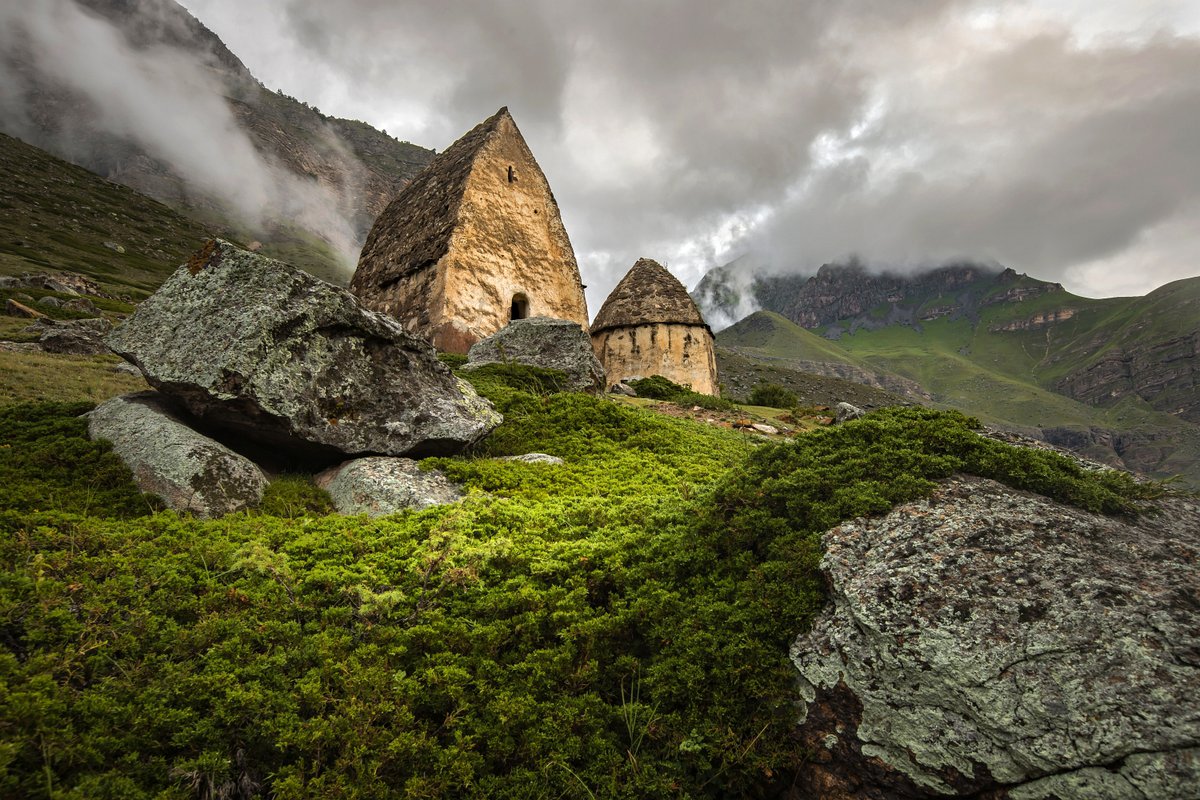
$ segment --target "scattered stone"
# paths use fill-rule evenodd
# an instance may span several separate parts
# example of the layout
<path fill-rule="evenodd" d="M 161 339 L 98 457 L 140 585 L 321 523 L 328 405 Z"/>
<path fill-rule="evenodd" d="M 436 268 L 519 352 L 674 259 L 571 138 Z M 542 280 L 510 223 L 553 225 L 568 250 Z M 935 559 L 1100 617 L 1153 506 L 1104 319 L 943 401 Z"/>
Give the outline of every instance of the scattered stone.
<path fill-rule="evenodd" d="M 791 648 L 804 700 L 799 739 L 815 758 L 801 774 L 801 794 L 815 798 L 1094 798 L 1194 797 L 1200 782 L 1200 618 L 1197 614 L 1200 578 L 1200 501 L 1174 496 L 1158 501 L 1158 513 L 1125 519 L 1095 515 L 977 477 L 948 480 L 932 498 L 901 506 L 882 518 L 854 520 L 825 533 L 822 565 L 831 604 Z"/>
<path fill-rule="evenodd" d="M 85 297 L 80 297 L 67 301 L 63 301 L 60 307 L 74 312 L 98 315 L 100 311 L 93 301 Z"/>
<path fill-rule="evenodd" d="M 6 302 L 6 314 L 9 316 L 20 317 L 32 319 L 46 319 L 47 315 L 28 306 L 14 298 L 9 298 Z"/>
<path fill-rule="evenodd" d="M 74 320 L 41 320 L 26 330 L 40 334 L 39 344 L 44 351 L 61 354 L 90 355 L 105 355 L 111 352 L 104 338 L 112 328 L 112 323 L 103 318 Z"/>
<path fill-rule="evenodd" d="M 436 470 L 421 471 L 417 461 L 405 458 L 383 457 L 367 457 L 346 462 L 320 473 L 315 479 L 315 484 L 329 493 L 338 512 L 347 515 L 381 516 L 409 509 L 419 510 L 460 501 L 463 496 L 461 489 Z"/>
<path fill-rule="evenodd" d="M 771 425 L 763 423 L 755 423 L 750 427 L 758 432 L 767 435 L 779 435 L 779 429 Z"/>
<path fill-rule="evenodd" d="M 103 246 L 120 254 L 124 254 L 126 251 L 125 247 L 118 243 L 109 241 L 103 242 Z"/>
<path fill-rule="evenodd" d="M 621 394 L 628 397 L 637 397 L 637 392 L 628 384 L 624 382 L 618 382 L 609 387 L 609 393 L 616 394 Z"/>
<path fill-rule="evenodd" d="M 261 241 L 255 240 L 247 244 L 246 248 L 249 252 L 256 253 L 262 249 L 263 245 Z"/>
<path fill-rule="evenodd" d="M 41 348 L 39 344 L 35 342 L 24 342 L 0 341 L 0 352 L 26 353 L 41 352 Z"/>
<path fill-rule="evenodd" d="M 38 305 L 55 308 L 62 308 L 65 301 L 57 297 L 51 295 L 40 298 L 36 301 Z"/>
<path fill-rule="evenodd" d="M 563 459 L 559 457 L 542 453 L 530 453 L 526 454 L 501 457 L 497 460 L 527 463 L 537 463 L 555 465 L 561 465 L 565 463 Z"/>
<path fill-rule="evenodd" d="M 532 317 L 513 321 L 497 332 L 471 346 L 464 369 L 468 370 L 489 364 L 514 363 L 559 370 L 567 374 L 566 388 L 573 391 L 601 392 L 606 384 L 604 372 L 593 350 L 590 335 L 574 321 L 541 317 Z"/>
<path fill-rule="evenodd" d="M 491 405 L 439 361 L 431 345 L 406 331 L 392 318 L 363 309 L 350 293 L 280 262 L 239 249 L 224 241 L 211 241 L 108 336 L 111 349 L 139 367 L 151 385 L 174 398 L 205 423 L 260 444 L 315 461 L 344 458 L 345 454 L 453 454 L 487 434 L 502 420 Z"/>
<path fill-rule="evenodd" d="M 141 377 L 142 375 L 141 371 L 135 366 L 126 362 L 121 362 L 121 363 L 114 365 L 111 370 L 111 372 L 134 375 Z"/>
<path fill-rule="evenodd" d="M 161 497 L 171 509 L 206 518 L 218 517 L 259 505 L 268 481 L 256 465 L 223 445 L 200 434 L 184 423 L 161 395 L 151 392 L 114 397 L 87 414 L 89 434 L 93 439 L 106 439 L 112 443 L 114 451 L 132 471 L 135 481 L 141 490 Z"/>
<path fill-rule="evenodd" d="M 849 403 L 841 402 L 836 405 L 835 419 L 836 423 L 842 423 L 863 417 L 866 412 L 862 409 Z"/>

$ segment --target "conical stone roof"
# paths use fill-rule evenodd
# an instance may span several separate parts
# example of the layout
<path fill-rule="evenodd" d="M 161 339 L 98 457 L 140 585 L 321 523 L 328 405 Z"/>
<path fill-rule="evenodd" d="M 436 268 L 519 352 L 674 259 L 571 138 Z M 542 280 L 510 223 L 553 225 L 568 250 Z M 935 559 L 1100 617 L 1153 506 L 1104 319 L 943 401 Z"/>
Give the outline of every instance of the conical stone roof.
<path fill-rule="evenodd" d="M 595 335 L 608 329 L 649 324 L 668 323 L 708 327 L 701 313 L 681 282 L 662 266 L 653 260 L 640 258 L 609 295 L 591 326 L 591 333 Z"/>
<path fill-rule="evenodd" d="M 357 293 L 395 280 L 436 264 L 447 253 L 457 221 L 459 209 L 477 154 L 497 132 L 502 120 L 513 121 L 506 106 L 495 114 L 476 126 L 438 156 L 401 191 L 376 220 L 363 247 L 351 287 Z"/>

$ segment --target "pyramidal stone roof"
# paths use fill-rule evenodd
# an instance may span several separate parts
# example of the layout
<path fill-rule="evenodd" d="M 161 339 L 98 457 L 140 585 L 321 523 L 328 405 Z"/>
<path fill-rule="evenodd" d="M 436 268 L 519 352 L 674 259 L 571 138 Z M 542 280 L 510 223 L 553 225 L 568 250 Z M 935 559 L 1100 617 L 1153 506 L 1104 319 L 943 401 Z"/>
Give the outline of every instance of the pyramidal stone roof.
<path fill-rule="evenodd" d="M 351 285 L 353 289 L 384 284 L 434 265 L 446 254 L 457 221 L 459 208 L 477 155 L 487 142 L 496 135 L 502 120 L 513 121 L 507 107 L 503 108 L 473 128 L 432 161 L 393 200 L 378 217 L 368 235 Z"/>
<path fill-rule="evenodd" d="M 662 266 L 652 259 L 639 259 L 608 296 L 591 326 L 592 335 L 613 328 L 662 323 L 707 326 L 701 313 L 681 282 Z"/>

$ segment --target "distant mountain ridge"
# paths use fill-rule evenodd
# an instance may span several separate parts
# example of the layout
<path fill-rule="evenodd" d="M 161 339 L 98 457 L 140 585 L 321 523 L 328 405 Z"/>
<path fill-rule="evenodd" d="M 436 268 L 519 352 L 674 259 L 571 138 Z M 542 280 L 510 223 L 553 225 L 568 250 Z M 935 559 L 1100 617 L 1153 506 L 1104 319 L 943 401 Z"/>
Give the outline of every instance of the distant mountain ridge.
<path fill-rule="evenodd" d="M 242 240 L 261 239 L 267 252 L 296 262 L 326 277 L 345 280 L 369 225 L 397 191 L 433 158 L 432 151 L 394 138 L 361 122 L 328 117 L 306 104 L 264 87 L 212 31 L 172 0 L 72 0 L 89 19 L 107 21 L 119 34 L 119 52 L 168 75 L 180 74 L 219 93 L 237 127 L 230 134 L 262 163 L 262 174 L 245 174 L 245 197 L 236 197 L 241 187 L 217 192 L 203 182 L 204 169 L 218 170 L 218 164 L 181 165 L 156 150 L 138 130 L 122 130 L 107 118 L 103 100 L 72 85 L 29 52 L 1 52 L 0 63 L 16 78 L 25 114 L 4 120 L 0 129 L 109 179 L 128 186 Z M 222 121 L 204 118 L 205 106 L 197 106 L 195 125 L 212 125 L 218 134 Z M 251 220 L 246 207 L 262 217 Z"/>
<path fill-rule="evenodd" d="M 915 393 L 896 383 L 896 376 L 911 382 L 937 404 L 956 407 L 995 423 L 1140 471 L 1161 475 L 1182 472 L 1200 487 L 1200 277 L 1176 281 L 1140 298 L 1089 299 L 1074 295 L 1059 285 L 998 267 L 961 262 L 911 276 L 872 273 L 858 264 L 825 265 L 813 276 L 738 275 L 730 266 L 711 271 L 692 292 L 706 315 L 721 316 L 751 300 L 763 309 L 717 335 L 719 361 L 749 360 L 803 372 L 834 374 L 916 399 Z"/>

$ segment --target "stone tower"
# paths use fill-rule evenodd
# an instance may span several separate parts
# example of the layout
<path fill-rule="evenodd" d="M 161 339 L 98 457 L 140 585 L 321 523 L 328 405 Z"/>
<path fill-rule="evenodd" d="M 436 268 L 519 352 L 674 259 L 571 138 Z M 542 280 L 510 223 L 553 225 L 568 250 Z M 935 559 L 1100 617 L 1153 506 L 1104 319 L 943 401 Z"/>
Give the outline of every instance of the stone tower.
<path fill-rule="evenodd" d="M 694 391 L 714 395 L 719 394 L 713 336 L 694 302 L 680 282 L 656 261 L 640 259 L 609 295 L 591 327 L 593 347 L 610 381 L 661 375 L 677 383 L 691 386 Z"/>
<path fill-rule="evenodd" d="M 550 186 L 507 109 L 502 108 L 435 158 L 385 209 L 371 228 L 350 287 L 367 307 L 397 317 L 408 330 L 427 336 L 439 350 L 465 354 L 471 345 L 506 326 L 513 319 L 542 316 L 571 320 L 588 329 L 586 301 L 575 257 Z"/>

